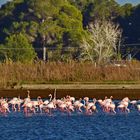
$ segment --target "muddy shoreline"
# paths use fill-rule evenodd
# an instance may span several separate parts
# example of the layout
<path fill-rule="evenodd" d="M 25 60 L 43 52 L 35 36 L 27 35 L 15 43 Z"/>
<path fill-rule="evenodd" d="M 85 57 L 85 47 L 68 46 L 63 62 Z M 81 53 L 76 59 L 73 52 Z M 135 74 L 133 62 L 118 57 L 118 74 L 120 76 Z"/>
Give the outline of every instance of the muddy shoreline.
<path fill-rule="evenodd" d="M 20 95 L 21 98 L 23 98 L 27 97 L 27 90 L 30 90 L 30 94 L 31 98 L 37 98 L 37 96 L 41 96 L 43 98 L 48 98 L 48 95 L 54 93 L 54 89 L 56 88 L 57 98 L 61 98 L 67 95 L 73 96 L 77 98 L 81 98 L 87 96 L 91 98 L 104 99 L 105 96 L 109 96 L 107 97 L 113 96 L 115 100 L 116 99 L 121 99 L 127 96 L 131 99 L 140 99 L 140 85 L 84 85 L 78 85 L 74 84 L 76 85 L 24 85 L 17 87 L 16 87 L 13 89 L 0 89 L 0 97 L 5 97 L 9 98 L 16 97 Z"/>

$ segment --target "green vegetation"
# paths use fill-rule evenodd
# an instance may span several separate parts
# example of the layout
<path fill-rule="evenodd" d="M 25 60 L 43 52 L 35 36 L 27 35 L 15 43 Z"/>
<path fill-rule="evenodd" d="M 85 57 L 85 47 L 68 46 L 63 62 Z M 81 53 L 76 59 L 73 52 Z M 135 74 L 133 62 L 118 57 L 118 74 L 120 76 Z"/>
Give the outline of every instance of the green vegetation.
<path fill-rule="evenodd" d="M 23 1 L 15 0 L 12 2 L 10 2 L 2 7 L 0 11 L 0 15 L 2 15 L 1 19 L 0 20 L 1 27 L 2 27 L 0 31 L 3 36 L 0 40 L 3 45 L 6 41 L 6 38 L 11 36 L 16 33 L 20 33 L 25 34 L 33 48 L 39 48 L 46 47 L 53 50 L 51 56 L 53 60 L 63 60 L 64 58 L 69 59 L 74 59 L 76 53 L 75 50 L 78 50 L 80 45 L 81 40 L 83 36 L 87 35 L 87 31 L 83 29 L 82 20 L 82 16 L 81 11 L 78 10 L 75 6 L 71 5 L 68 1 L 59 0 L 40 0 L 42 1 L 35 0 L 31 0 Z M 3 11 L 5 11 L 6 16 L 3 16 Z M 5 24 L 8 20 L 9 21 L 9 25 Z M 50 59 L 49 54 L 47 54 L 47 58 Z M 38 55 L 39 58 L 42 57 L 39 53 Z"/>
<path fill-rule="evenodd" d="M 13 61 L 20 61 L 24 62 L 34 60 L 34 58 L 43 58 L 43 47 L 47 47 L 46 56 L 47 60 L 52 61 L 58 61 L 81 60 L 83 45 L 85 41 L 89 43 L 90 46 L 96 47 L 96 45 L 90 42 L 91 34 L 89 30 L 89 25 L 92 24 L 94 25 L 97 21 L 111 21 L 115 25 L 119 23 L 120 27 L 123 31 L 123 35 L 122 39 L 126 43 L 132 43 L 139 42 L 140 31 L 139 20 L 140 5 L 134 6 L 130 4 L 126 4 L 121 6 L 114 0 L 65 0 L 29 0 L 12 0 L 0 8 L 0 61 L 10 59 Z M 97 52 L 94 52 L 92 57 L 96 59 L 93 60 L 96 61 Z M 115 54 L 120 50 L 113 50 L 115 55 L 112 58 L 116 57 Z M 18 41 L 21 37 L 22 43 Z M 115 42 L 116 47 L 119 42 Z M 15 52 L 11 49 L 15 47 Z M 128 37 L 124 40 L 125 35 Z M 15 46 L 14 42 L 18 42 Z M 18 56 L 22 54 L 24 56 Z M 34 48 L 28 50 L 29 48 Z M 17 37 L 17 39 L 13 39 Z"/>
<path fill-rule="evenodd" d="M 0 59 L 7 60 L 9 59 L 15 61 L 25 62 L 29 62 L 33 60 L 36 56 L 36 54 L 32 46 L 28 41 L 27 37 L 24 35 L 20 33 L 18 34 L 14 34 L 6 38 L 6 40 L 5 44 L 0 46 L 0 52 L 1 50 L 0 55 L 1 53 L 0 58 Z"/>

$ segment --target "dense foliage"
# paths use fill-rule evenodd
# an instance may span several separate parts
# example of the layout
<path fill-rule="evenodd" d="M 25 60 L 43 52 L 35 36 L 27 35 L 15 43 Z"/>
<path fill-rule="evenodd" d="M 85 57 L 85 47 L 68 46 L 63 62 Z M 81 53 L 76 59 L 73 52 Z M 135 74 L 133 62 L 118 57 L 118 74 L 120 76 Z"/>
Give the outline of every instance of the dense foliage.
<path fill-rule="evenodd" d="M 1 58 L 1 59 L 6 60 L 4 59 L 8 60 L 9 59 L 15 61 L 28 62 L 32 61 L 35 57 L 36 55 L 34 50 L 32 46 L 33 45 L 29 43 L 27 37 L 24 35 L 20 33 L 19 34 L 15 34 L 11 35 L 10 36 L 6 38 L 5 44 L 0 46 Z"/>
<path fill-rule="evenodd" d="M 63 61 L 71 59 L 78 60 L 81 52 L 81 48 L 83 39 L 88 41 L 90 34 L 88 30 L 88 26 L 90 23 L 94 23 L 98 20 L 113 20 L 114 24 L 119 23 L 121 28 L 123 29 L 123 38 L 125 43 L 133 43 L 140 42 L 140 5 L 134 6 L 130 4 L 126 4 L 121 6 L 114 0 L 14 0 L 7 3 L 0 8 L 0 60 L 9 59 L 16 61 L 30 61 L 37 57 L 42 59 L 42 48 L 45 47 L 47 48 L 47 60 L 59 60 Z"/>

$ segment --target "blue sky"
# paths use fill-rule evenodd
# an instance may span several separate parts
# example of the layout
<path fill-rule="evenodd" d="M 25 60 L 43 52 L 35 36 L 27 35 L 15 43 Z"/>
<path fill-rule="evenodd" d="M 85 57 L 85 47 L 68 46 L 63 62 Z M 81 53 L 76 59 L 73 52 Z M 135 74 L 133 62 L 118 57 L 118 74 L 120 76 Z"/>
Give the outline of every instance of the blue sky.
<path fill-rule="evenodd" d="M 140 4 L 140 0 L 115 0 L 121 4 L 130 3 L 135 4 L 133 5 Z M 6 2 L 11 0 L 0 0 L 0 5 L 4 4 Z"/>
<path fill-rule="evenodd" d="M 117 0 L 117 2 L 121 4 L 130 3 L 135 4 L 133 5 L 140 4 L 140 0 Z"/>
<path fill-rule="evenodd" d="M 0 0 L 0 5 L 4 4 L 6 2 L 11 0 Z"/>

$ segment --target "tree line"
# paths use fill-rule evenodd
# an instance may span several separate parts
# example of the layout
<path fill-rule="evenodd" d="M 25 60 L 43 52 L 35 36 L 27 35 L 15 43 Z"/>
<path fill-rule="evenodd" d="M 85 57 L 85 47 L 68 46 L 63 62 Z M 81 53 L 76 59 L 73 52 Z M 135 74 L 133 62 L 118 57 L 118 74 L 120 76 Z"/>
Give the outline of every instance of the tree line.
<path fill-rule="evenodd" d="M 140 5 L 134 6 L 130 4 L 126 4 L 122 6 L 118 4 L 115 0 L 49 0 L 14 0 L 7 3 L 0 8 L 0 61 L 4 61 L 8 59 L 15 61 L 27 62 L 42 58 L 44 57 L 42 51 L 36 51 L 37 49 L 41 49 L 46 48 L 45 52 L 47 60 L 58 61 L 64 61 L 73 60 L 84 61 L 88 60 L 92 61 L 96 61 L 99 63 L 112 59 L 115 59 L 122 55 L 118 47 L 122 43 L 140 43 Z"/>

